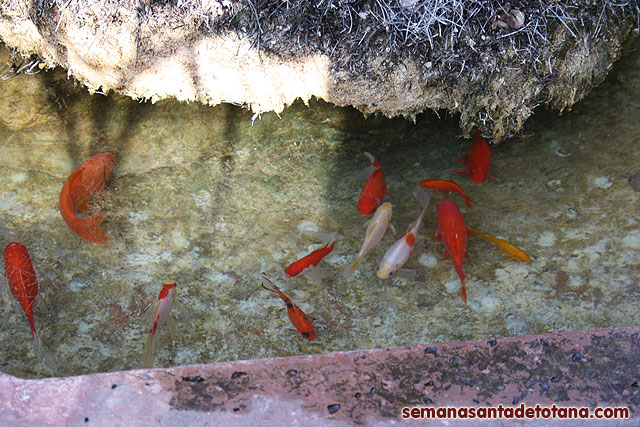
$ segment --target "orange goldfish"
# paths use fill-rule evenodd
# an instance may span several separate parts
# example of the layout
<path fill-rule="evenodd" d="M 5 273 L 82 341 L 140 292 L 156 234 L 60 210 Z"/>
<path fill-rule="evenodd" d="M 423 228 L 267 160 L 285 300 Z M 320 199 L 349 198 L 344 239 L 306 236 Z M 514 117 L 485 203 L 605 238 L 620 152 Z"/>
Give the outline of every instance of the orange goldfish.
<path fill-rule="evenodd" d="M 61 215 L 71 230 L 87 241 L 98 243 L 106 243 L 111 239 L 103 230 L 98 227 L 106 215 L 103 214 L 87 218 L 78 218 L 74 212 L 79 209 L 83 214 L 88 215 L 88 199 L 92 196 L 101 192 L 115 164 L 115 155 L 107 152 L 95 155 L 75 168 L 66 181 L 62 188 L 59 199 L 59 206 Z"/>
<path fill-rule="evenodd" d="M 441 190 L 446 197 L 451 191 L 454 191 L 461 195 L 464 201 L 468 208 L 471 208 L 471 200 L 460 186 L 454 182 L 449 180 L 439 179 L 433 179 L 429 180 L 425 180 L 421 181 L 419 185 L 425 188 L 429 188 L 433 189 L 435 194 L 436 190 Z"/>
<path fill-rule="evenodd" d="M 154 351 L 157 344 L 157 329 L 167 322 L 171 333 L 175 337 L 175 324 L 173 320 L 169 315 L 172 308 L 174 307 L 183 314 L 187 313 L 186 309 L 177 301 L 176 297 L 177 285 L 175 281 L 167 281 L 163 285 L 156 301 L 154 302 L 149 311 L 149 320 L 150 326 L 148 335 L 145 343 L 142 361 L 142 368 L 152 368 L 154 363 Z"/>
<path fill-rule="evenodd" d="M 495 237 L 467 227 L 469 234 L 474 235 L 478 235 L 490 241 L 496 245 L 500 249 L 511 257 L 510 259 L 514 259 L 523 262 L 528 263 L 532 262 L 531 261 L 530 257 L 521 249 L 511 244 L 505 240 Z"/>
<path fill-rule="evenodd" d="M 372 170 L 360 193 L 360 197 L 357 204 L 357 208 L 360 214 L 367 216 L 374 213 L 386 195 L 387 189 L 383 171 L 379 160 L 374 156 L 366 152 L 364 154 L 368 157 L 371 163 L 365 170 Z"/>
<path fill-rule="evenodd" d="M 466 255 L 467 241 L 467 229 L 465 225 L 464 220 L 456 204 L 448 199 L 444 199 L 438 204 L 437 209 L 438 227 L 435 234 L 435 240 L 442 240 L 445 247 L 445 259 L 451 257 L 454 267 L 460 279 L 462 285 L 461 292 L 461 298 L 466 304 L 467 298 L 465 283 L 466 277 L 462 269 L 462 264 Z"/>
<path fill-rule="evenodd" d="M 7 246 L 4 252 L 5 267 L 6 275 L 12 296 L 21 306 L 29 322 L 33 338 L 35 354 L 40 360 L 43 356 L 43 352 L 40 340 L 35 324 L 33 314 L 33 305 L 38 293 L 38 282 L 27 249 L 21 244 L 17 242 L 11 242 Z"/>
<path fill-rule="evenodd" d="M 470 180 L 475 183 L 483 183 L 487 178 L 496 180 L 496 178 L 489 175 L 489 172 L 491 160 L 491 148 L 482 137 L 479 128 L 475 135 L 475 140 L 472 144 L 467 155 L 461 157 L 458 161 L 467 165 L 467 169 L 458 170 L 454 170 L 455 173 L 462 175 L 469 176 Z"/>
<path fill-rule="evenodd" d="M 314 340 L 315 336 L 312 326 L 312 322 L 301 309 L 290 300 L 273 282 L 266 277 L 265 273 L 263 273 L 263 277 L 271 286 L 271 288 L 266 287 L 262 282 L 262 287 L 267 290 L 278 294 L 278 295 L 284 302 L 287 308 L 287 312 L 290 320 L 297 330 L 297 331 L 301 333 L 303 337 L 310 341 Z"/>
<path fill-rule="evenodd" d="M 301 273 L 308 279 L 313 282 L 319 282 L 326 273 L 320 268 L 316 267 L 324 257 L 328 255 L 334 248 L 335 240 L 329 246 L 328 242 L 324 247 L 314 250 L 309 254 L 291 264 L 284 270 L 287 277 L 294 277 Z"/>

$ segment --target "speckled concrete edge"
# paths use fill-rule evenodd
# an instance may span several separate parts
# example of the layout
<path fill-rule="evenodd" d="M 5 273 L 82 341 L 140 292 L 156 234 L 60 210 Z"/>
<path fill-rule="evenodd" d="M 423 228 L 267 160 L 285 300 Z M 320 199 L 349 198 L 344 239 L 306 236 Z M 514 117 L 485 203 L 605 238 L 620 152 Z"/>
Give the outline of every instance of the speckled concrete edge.
<path fill-rule="evenodd" d="M 0 373 L 0 426 L 39 425 L 95 425 L 104 426 L 127 425 L 307 425 L 386 424 L 401 421 L 401 409 L 406 406 L 515 406 L 520 404 L 545 406 L 626 407 L 630 408 L 630 419 L 613 421 L 591 420 L 588 425 L 637 425 L 640 421 L 638 414 L 640 368 L 640 327 L 631 327 L 503 338 L 495 340 L 444 343 L 403 348 L 379 349 L 294 357 L 220 363 L 151 370 L 140 370 L 38 380 L 23 380 Z M 575 423 L 556 420 L 537 421 L 536 425 L 570 425 Z M 503 420 L 501 425 L 513 425 L 519 422 Z M 454 420 L 469 425 L 468 420 Z M 489 425 L 488 421 L 472 425 Z"/>

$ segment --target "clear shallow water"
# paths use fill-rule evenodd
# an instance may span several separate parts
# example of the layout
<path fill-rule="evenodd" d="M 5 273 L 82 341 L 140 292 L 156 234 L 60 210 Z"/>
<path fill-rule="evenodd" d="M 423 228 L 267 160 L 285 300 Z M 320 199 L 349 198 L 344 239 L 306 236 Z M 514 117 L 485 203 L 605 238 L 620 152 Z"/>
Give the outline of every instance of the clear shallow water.
<path fill-rule="evenodd" d="M 28 325 L 23 313 L 15 313 L 5 277 L 0 280 L 0 371 L 23 377 L 59 376 L 138 368 L 148 325 L 141 311 L 156 297 L 164 280 L 178 282 L 178 298 L 192 314 L 178 323 L 178 337 L 174 342 L 167 330 L 161 330 L 155 366 L 164 366 L 390 346 L 638 324 L 637 299 L 640 293 L 640 194 L 631 189 L 627 178 L 640 169 L 640 117 L 638 73 L 627 73 L 640 62 L 637 50 L 614 69 L 611 77 L 588 98 L 563 115 L 541 110 L 528 121 L 524 134 L 493 148 L 492 174 L 502 181 L 475 184 L 450 172 L 470 144 L 458 136 L 457 117 L 424 113 L 415 124 L 402 119 L 364 118 L 358 112 L 318 102 L 292 105 L 280 117 L 269 113 L 252 122 L 251 112 L 227 104 L 215 108 L 165 101 L 150 105 L 117 96 L 88 95 L 59 70 L 1 81 L 0 118 L 0 245 L 19 240 L 28 248 L 40 283 L 41 303 L 34 312 L 47 358 L 39 364 L 33 353 Z M 516 263 L 481 238 L 470 238 L 466 263 L 468 305 L 461 303 L 459 281 L 450 261 L 442 261 L 443 246 L 432 238 L 436 227 L 435 206 L 442 196 L 434 195 L 419 239 L 425 250 L 406 265 L 417 273 L 383 282 L 374 275 L 377 259 L 416 216 L 419 206 L 412 194 L 423 178 L 451 178 L 464 187 L 475 208 L 462 210 L 468 225 L 516 244 L 535 258 L 531 264 Z M 108 213 L 104 226 L 114 239 L 107 246 L 85 242 L 69 230 L 57 210 L 58 195 L 67 176 L 78 164 L 102 150 L 117 154 L 116 166 L 104 190 L 91 204 L 94 213 Z M 397 236 L 388 234 L 349 281 L 342 280 L 341 269 L 355 258 L 364 236 L 366 218 L 357 213 L 354 200 L 364 183 L 354 177 L 368 163 L 362 151 L 372 152 L 383 163 Z M 302 278 L 284 279 L 284 267 L 322 244 L 298 230 L 311 222 L 321 231 L 337 233 L 336 249 L 322 262 L 335 273 L 320 284 Z M 307 313 L 316 318 L 316 339 L 310 343 L 291 330 L 283 303 L 259 286 L 263 270 Z"/>

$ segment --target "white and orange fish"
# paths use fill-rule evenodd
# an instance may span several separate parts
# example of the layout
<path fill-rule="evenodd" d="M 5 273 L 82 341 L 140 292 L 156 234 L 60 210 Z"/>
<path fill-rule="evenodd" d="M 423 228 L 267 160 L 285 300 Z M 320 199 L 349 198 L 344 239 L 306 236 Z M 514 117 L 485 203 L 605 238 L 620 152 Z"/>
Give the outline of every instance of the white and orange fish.
<path fill-rule="evenodd" d="M 419 190 L 413 193 L 423 208 L 418 218 L 412 223 L 409 226 L 406 233 L 401 236 L 386 252 L 377 270 L 377 276 L 383 279 L 390 278 L 403 266 L 413 253 L 416 237 L 422 225 L 424 215 L 429 205 L 430 198 L 426 192 Z"/>
<path fill-rule="evenodd" d="M 390 202 L 385 202 L 377 208 L 373 217 L 368 224 L 363 243 L 358 255 L 354 262 L 351 264 L 347 264 L 343 272 L 343 278 L 348 279 L 357 268 L 361 260 L 380 242 L 389 226 L 392 215 L 392 206 Z M 391 225 L 392 231 L 396 232 L 393 229 L 393 225 Z"/>
<path fill-rule="evenodd" d="M 176 299 L 176 292 L 177 284 L 173 281 L 168 281 L 164 283 L 156 301 L 154 302 L 149 311 L 149 318 L 150 326 L 148 336 L 145 345 L 142 360 L 142 368 L 152 368 L 154 363 L 154 351 L 157 344 L 157 329 L 167 322 L 172 336 L 175 336 L 175 324 L 173 320 L 169 315 L 173 306 L 180 312 L 184 314 L 188 312 Z"/>

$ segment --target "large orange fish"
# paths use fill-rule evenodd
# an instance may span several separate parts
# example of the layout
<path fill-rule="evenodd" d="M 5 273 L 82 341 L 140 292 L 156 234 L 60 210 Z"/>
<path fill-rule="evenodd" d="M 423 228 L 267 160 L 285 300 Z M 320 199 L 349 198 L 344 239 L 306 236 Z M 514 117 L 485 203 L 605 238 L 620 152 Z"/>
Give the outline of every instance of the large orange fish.
<path fill-rule="evenodd" d="M 88 201 L 90 197 L 101 192 L 115 164 L 115 154 L 105 152 L 95 155 L 75 168 L 67 179 L 60 192 L 59 205 L 61 215 L 71 230 L 87 241 L 98 243 L 106 243 L 111 239 L 103 230 L 98 228 L 106 214 L 85 218 L 77 218 L 75 211 L 80 210 L 83 214 L 88 215 Z"/>
<path fill-rule="evenodd" d="M 445 247 L 445 259 L 450 257 L 462 284 L 461 293 L 462 300 L 467 303 L 467 296 L 465 286 L 466 277 L 462 269 L 462 264 L 466 255 L 467 241 L 467 229 L 465 225 L 464 220 L 456 204 L 448 199 L 444 199 L 438 204 L 437 209 L 438 227 L 435 234 L 436 240 L 442 240 Z"/>
<path fill-rule="evenodd" d="M 496 180 L 496 178 L 489 175 L 491 159 L 491 149 L 485 140 L 482 138 L 480 130 L 478 129 L 475 135 L 475 140 L 470 147 L 468 154 L 458 159 L 458 162 L 464 163 L 467 165 L 467 169 L 458 170 L 454 170 L 455 173 L 466 176 L 469 176 L 470 180 L 475 183 L 483 183 L 487 178 Z"/>
<path fill-rule="evenodd" d="M 381 203 L 385 196 L 387 191 L 387 188 L 381 164 L 377 158 L 369 153 L 365 152 L 364 154 L 368 157 L 371 163 L 365 170 L 372 170 L 360 193 L 360 197 L 357 203 L 357 208 L 360 214 L 367 216 L 373 214 Z"/>
<path fill-rule="evenodd" d="M 468 234 L 473 235 L 478 235 L 485 238 L 493 243 L 500 249 L 511 257 L 510 259 L 514 259 L 526 263 L 531 263 L 531 258 L 521 249 L 504 240 L 467 227 Z"/>
<path fill-rule="evenodd" d="M 288 317 L 297 330 L 297 331 L 301 333 L 303 337 L 310 341 L 314 340 L 315 336 L 312 326 L 312 322 L 300 308 L 296 305 L 270 280 L 266 276 L 263 272 L 263 278 L 271 285 L 271 289 L 267 287 L 262 283 L 263 288 L 272 292 L 277 293 L 284 302 L 287 308 Z"/>
<path fill-rule="evenodd" d="M 29 254 L 25 246 L 17 242 L 11 242 L 7 246 L 4 252 L 5 267 L 6 275 L 12 296 L 21 306 L 29 322 L 33 338 L 35 354 L 41 360 L 43 356 L 43 351 L 33 317 L 33 305 L 38 293 L 38 284 L 34 269 L 30 260 Z"/>
<path fill-rule="evenodd" d="M 434 195 L 436 190 L 441 190 L 446 197 L 451 191 L 454 191 L 461 195 L 464 201 L 468 208 L 471 208 L 471 200 L 466 194 L 462 188 L 456 183 L 450 180 L 438 179 L 432 179 L 430 180 L 425 180 L 421 181 L 419 185 L 425 188 L 430 188 L 434 190 Z"/>

